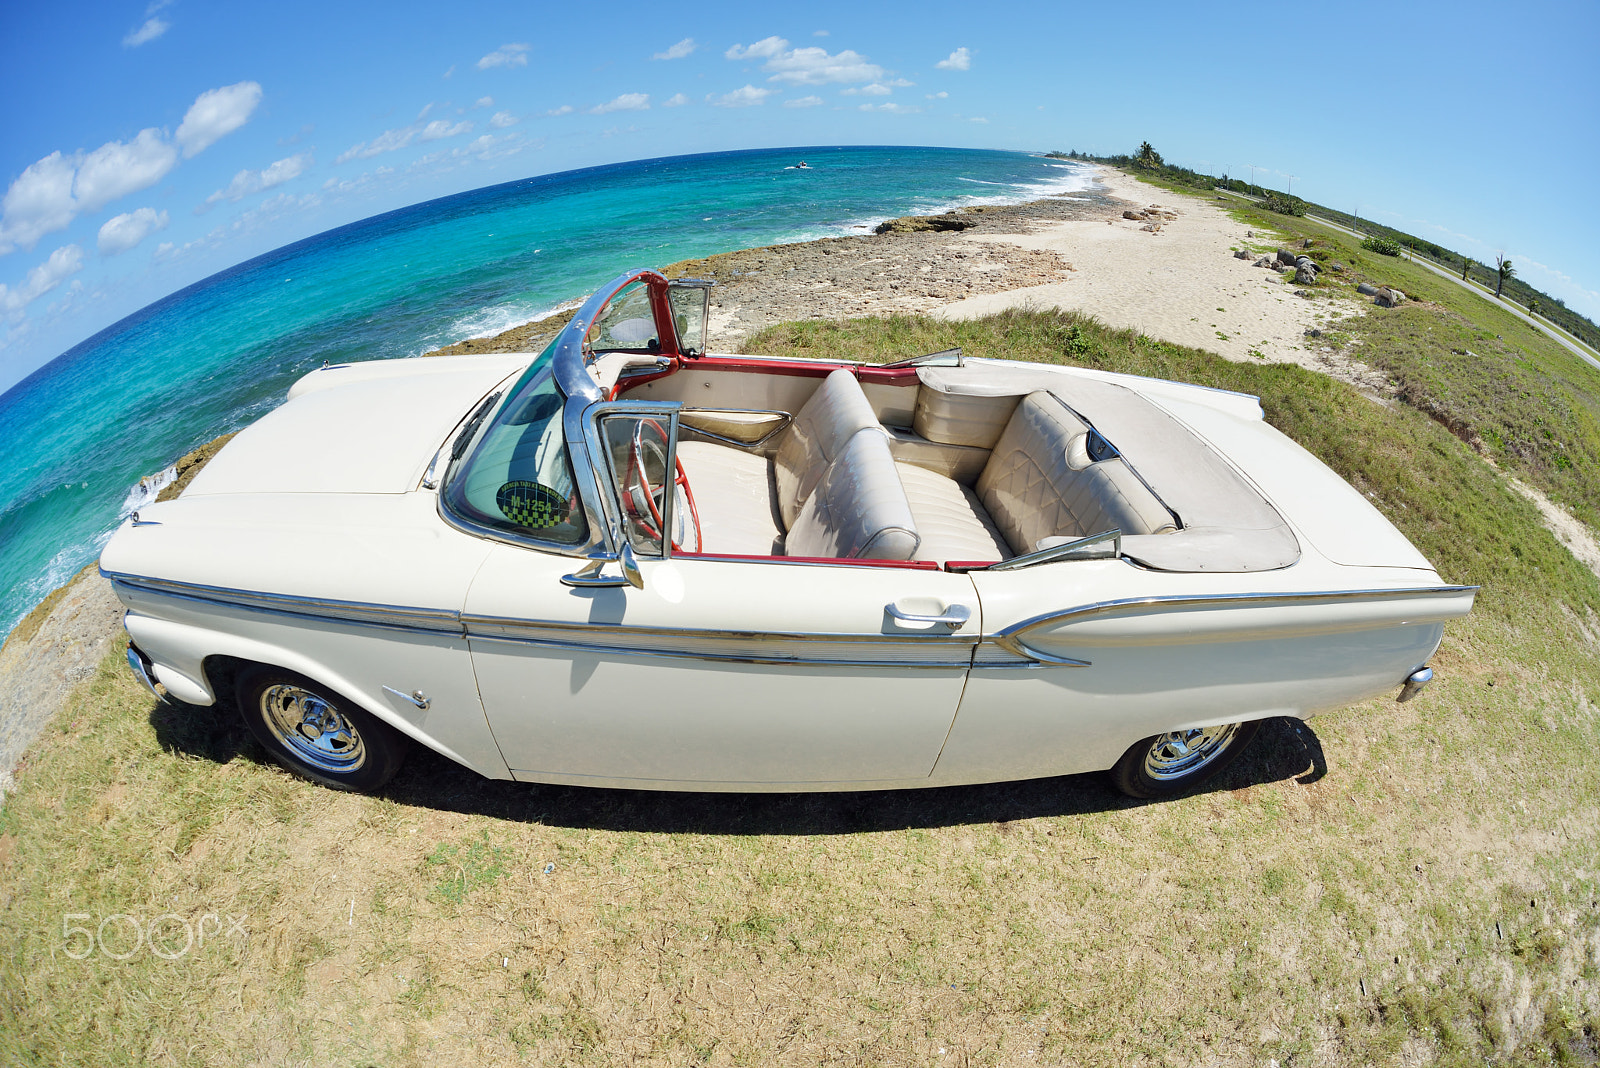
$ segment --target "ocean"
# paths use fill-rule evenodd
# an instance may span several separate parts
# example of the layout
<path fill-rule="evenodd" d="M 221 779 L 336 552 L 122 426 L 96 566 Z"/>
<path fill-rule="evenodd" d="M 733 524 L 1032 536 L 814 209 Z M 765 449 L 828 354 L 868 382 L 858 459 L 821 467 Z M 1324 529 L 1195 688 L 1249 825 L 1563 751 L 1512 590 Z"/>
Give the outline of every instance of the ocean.
<path fill-rule="evenodd" d="M 322 364 L 411 357 L 471 337 L 488 336 L 566 306 L 623 270 L 756 246 L 862 233 L 884 219 L 969 205 L 1015 203 L 1089 188 L 1090 173 L 1076 164 L 1015 152 L 903 147 L 801 147 L 650 159 L 533 177 L 421 203 L 324 232 L 220 272 L 140 310 L 67 351 L 0 397 L 0 636 L 55 587 L 92 562 L 121 520 L 150 499 L 173 460 L 201 443 L 248 424 L 279 404 L 295 379 Z"/>

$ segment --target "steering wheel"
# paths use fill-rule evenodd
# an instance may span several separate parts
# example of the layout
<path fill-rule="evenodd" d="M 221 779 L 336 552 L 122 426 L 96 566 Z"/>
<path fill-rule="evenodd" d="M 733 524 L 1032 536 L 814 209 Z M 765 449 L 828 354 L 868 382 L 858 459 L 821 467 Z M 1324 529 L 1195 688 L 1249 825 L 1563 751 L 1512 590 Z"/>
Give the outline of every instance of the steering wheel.
<path fill-rule="evenodd" d="M 657 420 L 642 418 L 636 423 L 630 444 L 625 477 L 624 502 L 634 521 L 652 538 L 661 538 L 664 524 L 663 505 L 668 486 L 652 487 L 646 467 L 647 457 L 659 468 L 665 468 L 668 434 Z M 698 508 L 682 463 L 675 458 L 676 472 L 669 485 L 674 492 L 680 491 L 674 511 L 676 534 L 670 541 L 673 551 L 698 552 L 703 540 Z M 645 440 L 645 427 L 652 429 L 655 440 Z M 687 525 L 683 518 L 685 502 L 689 518 Z M 686 549 L 684 534 L 693 536 Z"/>

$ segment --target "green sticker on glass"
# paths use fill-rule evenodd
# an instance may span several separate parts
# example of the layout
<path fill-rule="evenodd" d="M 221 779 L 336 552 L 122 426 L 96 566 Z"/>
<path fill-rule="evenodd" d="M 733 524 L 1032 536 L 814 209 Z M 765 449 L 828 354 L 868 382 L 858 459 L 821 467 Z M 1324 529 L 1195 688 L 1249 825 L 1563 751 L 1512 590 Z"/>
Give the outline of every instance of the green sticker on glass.
<path fill-rule="evenodd" d="M 567 521 L 570 511 L 568 499 L 548 486 L 528 480 L 514 480 L 503 484 L 496 493 L 496 503 L 501 512 L 512 522 L 526 529 L 545 529 L 561 525 Z"/>

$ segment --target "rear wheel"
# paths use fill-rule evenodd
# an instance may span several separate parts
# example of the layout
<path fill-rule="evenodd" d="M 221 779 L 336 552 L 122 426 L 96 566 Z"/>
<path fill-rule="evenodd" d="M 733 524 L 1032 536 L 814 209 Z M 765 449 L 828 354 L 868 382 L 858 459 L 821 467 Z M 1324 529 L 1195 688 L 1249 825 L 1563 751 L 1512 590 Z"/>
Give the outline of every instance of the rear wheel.
<path fill-rule="evenodd" d="M 1223 771 L 1243 753 L 1260 729 L 1260 720 L 1197 729 L 1174 731 L 1144 739 L 1129 748 L 1110 773 L 1116 787 L 1129 796 L 1140 798 L 1165 798 L 1188 791 Z"/>
<path fill-rule="evenodd" d="M 314 681 L 281 669 L 263 666 L 241 672 L 236 685 L 238 705 L 249 730 L 279 764 L 297 775 L 332 788 L 364 792 L 379 789 L 398 771 L 406 751 L 406 738 L 393 728 Z"/>

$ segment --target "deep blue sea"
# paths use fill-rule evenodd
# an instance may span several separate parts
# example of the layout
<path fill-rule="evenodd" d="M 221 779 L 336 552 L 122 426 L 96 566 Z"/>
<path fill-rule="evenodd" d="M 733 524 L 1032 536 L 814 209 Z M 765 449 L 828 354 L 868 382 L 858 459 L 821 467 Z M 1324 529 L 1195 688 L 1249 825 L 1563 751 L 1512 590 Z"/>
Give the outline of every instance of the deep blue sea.
<path fill-rule="evenodd" d="M 1075 165 L 1023 153 L 906 147 L 808 147 L 671 157 L 544 175 L 432 200 L 328 231 L 228 269 L 142 309 L 61 355 L 0 398 L 0 637 L 50 591 L 93 560 L 121 519 L 151 495 L 138 484 L 196 445 L 251 422 L 281 402 L 291 382 L 322 363 L 405 358 L 471 337 L 495 334 L 577 300 L 622 270 L 755 246 L 864 232 L 883 219 L 981 203 L 1013 203 L 1088 188 L 1090 177 Z"/>

